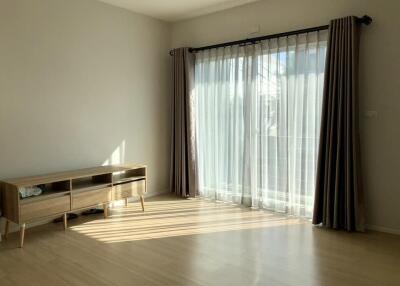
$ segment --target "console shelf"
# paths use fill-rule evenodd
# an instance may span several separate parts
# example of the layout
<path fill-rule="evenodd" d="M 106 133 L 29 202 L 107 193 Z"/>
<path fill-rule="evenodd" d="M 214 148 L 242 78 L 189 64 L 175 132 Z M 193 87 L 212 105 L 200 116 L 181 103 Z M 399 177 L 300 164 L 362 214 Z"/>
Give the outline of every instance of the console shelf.
<path fill-rule="evenodd" d="M 143 197 L 147 190 L 147 167 L 144 165 L 111 165 L 77 170 L 38 176 L 10 179 L 6 179 L 0 182 L 0 191 L 2 199 L 1 203 L 2 205 L 3 215 L 6 219 L 6 227 L 5 236 L 7 237 L 10 221 L 20 225 L 20 247 L 23 247 L 24 239 L 24 233 L 26 224 L 40 219 L 63 215 L 64 217 L 64 227 L 67 228 L 67 213 L 94 207 L 98 205 L 103 205 L 105 218 L 107 217 L 109 203 L 115 200 L 124 199 L 126 204 L 129 197 L 135 196 L 139 196 L 143 212 L 144 210 L 144 201 Z M 40 195 L 21 199 L 19 191 L 23 187 L 40 187 L 44 192 Z"/>
<path fill-rule="evenodd" d="M 135 181 L 146 179 L 146 176 L 134 176 L 130 177 L 122 176 L 116 175 L 118 176 L 113 177 L 113 183 L 114 185 L 117 184 L 125 183 Z"/>
<path fill-rule="evenodd" d="M 72 181 L 72 188 L 71 188 L 73 192 L 82 191 L 88 191 L 90 190 L 103 188 L 112 186 L 111 177 L 110 175 L 108 179 L 105 177 L 107 179 L 101 179 L 103 180 L 95 179 L 99 177 L 100 176 L 95 177 L 97 176 L 92 177 L 90 176 L 91 177 L 86 177 L 74 179 Z"/>

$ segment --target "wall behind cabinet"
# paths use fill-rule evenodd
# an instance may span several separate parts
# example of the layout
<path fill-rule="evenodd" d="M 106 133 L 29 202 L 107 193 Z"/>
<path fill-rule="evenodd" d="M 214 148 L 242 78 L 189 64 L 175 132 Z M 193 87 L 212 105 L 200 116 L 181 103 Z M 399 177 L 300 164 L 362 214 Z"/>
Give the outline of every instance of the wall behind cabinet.
<path fill-rule="evenodd" d="M 101 165 L 105 163 L 135 162 L 148 164 L 150 193 L 166 192 L 169 187 L 170 135 L 170 58 L 169 53 L 171 33 L 170 24 L 93 0 L 0 0 L 0 178 L 31 175 Z"/>

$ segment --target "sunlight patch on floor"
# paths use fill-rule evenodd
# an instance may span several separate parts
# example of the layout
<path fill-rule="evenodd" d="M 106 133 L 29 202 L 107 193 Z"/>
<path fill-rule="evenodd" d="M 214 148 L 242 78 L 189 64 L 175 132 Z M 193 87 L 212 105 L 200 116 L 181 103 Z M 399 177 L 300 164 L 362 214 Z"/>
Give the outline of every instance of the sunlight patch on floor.
<path fill-rule="evenodd" d="M 106 219 L 98 219 L 70 227 L 70 229 L 105 243 L 110 243 L 143 240 L 188 235 L 202 234 L 250 229 L 263 228 L 281 226 L 286 226 L 306 223 L 301 219 L 288 217 L 261 210 L 249 209 L 226 203 L 206 201 L 201 199 L 179 200 L 171 199 L 165 200 L 146 202 L 146 211 L 142 212 L 138 203 L 133 203 L 126 207 L 111 209 L 111 215 Z"/>

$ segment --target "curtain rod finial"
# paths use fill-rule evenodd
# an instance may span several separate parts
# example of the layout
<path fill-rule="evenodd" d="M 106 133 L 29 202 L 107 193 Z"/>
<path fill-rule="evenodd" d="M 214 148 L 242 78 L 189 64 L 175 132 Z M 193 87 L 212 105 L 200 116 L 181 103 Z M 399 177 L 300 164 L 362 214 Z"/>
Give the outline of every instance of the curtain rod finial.
<path fill-rule="evenodd" d="M 361 23 L 365 24 L 366 25 L 370 25 L 372 22 L 372 18 L 370 16 L 366 15 L 365 15 L 359 19 Z"/>

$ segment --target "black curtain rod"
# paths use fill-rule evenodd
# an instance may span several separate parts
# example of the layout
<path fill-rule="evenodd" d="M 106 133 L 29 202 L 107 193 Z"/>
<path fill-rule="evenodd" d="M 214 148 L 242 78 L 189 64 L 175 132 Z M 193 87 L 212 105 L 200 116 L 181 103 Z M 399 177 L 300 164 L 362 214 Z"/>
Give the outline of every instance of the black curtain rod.
<path fill-rule="evenodd" d="M 218 44 L 212 45 L 196 48 L 190 48 L 189 51 L 194 53 L 199 51 L 217 48 L 236 45 L 250 44 L 254 44 L 261 41 L 274 38 L 285 37 L 294 35 L 307 33 L 324 30 L 328 29 L 330 25 L 321 26 L 293 31 L 269 35 L 252 38 L 235 41 Z M 365 14 L 362 18 L 356 18 L 359 23 L 367 25 L 371 24 L 372 18 Z M 173 51 L 170 51 L 170 55 L 173 55 Z"/>
<path fill-rule="evenodd" d="M 196 48 L 190 48 L 189 51 L 194 53 L 199 51 L 217 48 L 229 46 L 239 45 L 250 44 L 254 44 L 264 40 L 290 36 L 300 34 L 309 33 L 317 31 L 326 30 L 329 28 L 329 25 L 325 25 L 321 26 L 309 28 L 298 30 L 287 32 L 275 34 L 251 38 L 235 41 L 218 44 L 207 46 Z"/>

